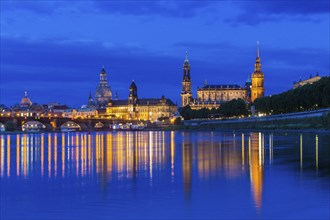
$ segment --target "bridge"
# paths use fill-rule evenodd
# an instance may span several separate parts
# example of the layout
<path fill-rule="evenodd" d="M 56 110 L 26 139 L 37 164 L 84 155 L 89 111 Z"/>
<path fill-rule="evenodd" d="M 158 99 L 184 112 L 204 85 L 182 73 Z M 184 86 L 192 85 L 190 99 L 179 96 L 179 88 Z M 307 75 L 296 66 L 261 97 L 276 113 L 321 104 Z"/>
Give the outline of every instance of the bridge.
<path fill-rule="evenodd" d="M 40 122 L 45 125 L 48 129 L 57 130 L 61 127 L 60 126 L 69 121 L 72 121 L 82 126 L 83 124 L 82 129 L 93 129 L 96 124 L 96 123 L 100 122 L 104 124 L 104 128 L 109 128 L 110 125 L 117 123 L 127 123 L 128 121 L 121 120 L 117 119 L 112 119 L 99 117 L 95 118 L 68 118 L 52 116 L 50 117 L 23 117 L 11 116 L 5 117 L 7 116 L 1 116 L 0 121 L 1 123 L 5 124 L 9 121 L 12 121 L 19 129 L 25 123 L 29 121 L 36 121 Z M 132 122 L 136 122 L 134 121 L 129 121 Z"/>

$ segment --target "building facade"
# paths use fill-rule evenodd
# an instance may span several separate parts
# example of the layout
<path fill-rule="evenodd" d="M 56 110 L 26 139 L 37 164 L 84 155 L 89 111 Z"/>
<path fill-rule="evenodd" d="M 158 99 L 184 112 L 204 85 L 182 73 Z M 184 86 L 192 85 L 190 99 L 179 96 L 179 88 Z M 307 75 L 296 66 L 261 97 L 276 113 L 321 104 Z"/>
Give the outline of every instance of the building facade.
<path fill-rule="evenodd" d="M 160 99 L 154 98 L 146 98 L 140 99 L 138 98 L 137 87 L 133 80 L 129 88 L 129 94 L 128 99 L 122 100 L 111 100 L 108 105 L 106 109 L 106 115 L 107 115 L 115 119 L 130 120 L 134 120 L 155 121 L 160 118 L 165 117 L 171 117 L 177 111 L 177 107 L 170 99 L 166 99 L 163 95 Z"/>
<path fill-rule="evenodd" d="M 205 85 L 201 88 L 197 88 L 197 98 L 192 100 L 190 104 L 190 107 L 195 110 L 206 108 L 210 109 L 215 108 L 219 108 L 222 103 L 230 101 L 234 99 L 240 99 L 238 98 L 245 100 L 247 99 L 247 89 L 243 88 L 238 85 L 225 84 L 222 84 L 218 85 Z"/>
<path fill-rule="evenodd" d="M 264 75 L 262 71 L 261 70 L 260 56 L 259 49 L 259 44 L 257 47 L 257 54 L 256 61 L 254 69 L 254 71 L 251 78 L 252 79 L 251 92 L 251 102 L 255 102 L 253 101 L 258 98 L 264 97 Z"/>

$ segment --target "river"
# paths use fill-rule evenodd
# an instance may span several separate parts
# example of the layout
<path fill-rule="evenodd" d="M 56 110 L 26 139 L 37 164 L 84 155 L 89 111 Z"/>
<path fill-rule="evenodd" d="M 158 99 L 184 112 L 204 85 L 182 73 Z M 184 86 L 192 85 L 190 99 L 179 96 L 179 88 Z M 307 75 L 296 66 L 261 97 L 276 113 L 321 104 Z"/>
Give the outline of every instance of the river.
<path fill-rule="evenodd" d="M 170 219 L 284 219 L 329 219 L 330 195 L 330 133 L 264 132 L 227 132 L 145 131 L 120 131 L 116 132 L 74 133 L 0 134 L 0 189 L 1 195 L 0 219 Z"/>

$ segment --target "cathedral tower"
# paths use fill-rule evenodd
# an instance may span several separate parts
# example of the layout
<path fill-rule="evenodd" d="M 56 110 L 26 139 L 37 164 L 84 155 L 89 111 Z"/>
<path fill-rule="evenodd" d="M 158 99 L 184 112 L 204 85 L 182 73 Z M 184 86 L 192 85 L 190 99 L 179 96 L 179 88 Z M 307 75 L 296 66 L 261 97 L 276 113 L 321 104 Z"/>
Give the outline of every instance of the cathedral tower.
<path fill-rule="evenodd" d="M 189 105 L 190 102 L 192 98 L 191 84 L 190 69 L 190 65 L 188 59 L 188 55 L 186 51 L 186 56 L 183 67 L 183 72 L 182 89 L 181 95 L 182 103 L 182 107 Z"/>
<path fill-rule="evenodd" d="M 261 70 L 260 56 L 259 51 L 259 42 L 257 42 L 257 54 L 255 66 L 254 71 L 252 74 L 252 78 L 251 95 L 251 102 L 254 102 L 255 99 L 262 97 L 264 97 L 264 75 L 262 71 Z"/>

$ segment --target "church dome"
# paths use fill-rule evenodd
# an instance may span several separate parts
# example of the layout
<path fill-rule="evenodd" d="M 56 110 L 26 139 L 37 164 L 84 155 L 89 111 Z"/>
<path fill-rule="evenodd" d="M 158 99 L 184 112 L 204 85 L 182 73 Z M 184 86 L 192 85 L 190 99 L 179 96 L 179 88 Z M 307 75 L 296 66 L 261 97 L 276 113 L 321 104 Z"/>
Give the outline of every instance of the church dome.
<path fill-rule="evenodd" d="M 32 105 L 32 102 L 29 98 L 27 94 L 27 92 L 25 92 L 24 97 L 21 99 L 20 106 L 24 107 L 28 107 Z"/>

